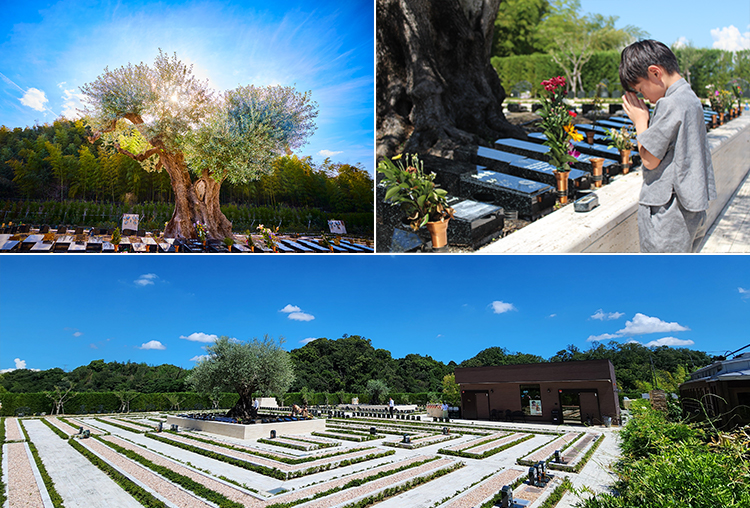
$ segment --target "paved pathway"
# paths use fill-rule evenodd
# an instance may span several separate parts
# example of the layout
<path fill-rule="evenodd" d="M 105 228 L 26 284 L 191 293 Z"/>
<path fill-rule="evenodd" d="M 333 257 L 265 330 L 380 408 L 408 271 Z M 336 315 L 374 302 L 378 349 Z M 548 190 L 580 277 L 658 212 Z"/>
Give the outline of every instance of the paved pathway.
<path fill-rule="evenodd" d="M 612 484 L 617 480 L 610 468 L 613 462 L 617 460 L 620 453 L 618 432 L 610 429 L 603 429 L 604 439 L 592 457 L 580 473 L 568 475 L 576 491 L 584 485 L 596 493 L 603 492 L 610 492 Z M 568 491 L 558 504 L 556 508 L 572 508 L 580 499 L 574 494 Z M 552 473 L 557 474 L 557 470 Z"/>
<path fill-rule="evenodd" d="M 705 253 L 750 253 L 750 171 L 717 220 L 708 231 L 700 252 Z"/>
<path fill-rule="evenodd" d="M 88 508 L 102 506 L 109 508 L 143 508 L 139 503 L 107 476 L 39 420 L 25 420 L 24 425 L 31 440 L 37 448 L 56 489 L 62 498 L 66 508 Z"/>

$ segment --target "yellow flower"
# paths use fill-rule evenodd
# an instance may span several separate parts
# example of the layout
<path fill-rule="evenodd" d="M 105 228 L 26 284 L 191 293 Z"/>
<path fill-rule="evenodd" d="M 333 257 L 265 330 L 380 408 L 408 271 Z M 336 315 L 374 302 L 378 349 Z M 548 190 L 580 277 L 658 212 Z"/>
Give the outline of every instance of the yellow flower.
<path fill-rule="evenodd" d="M 574 141 L 579 142 L 583 140 L 584 136 L 576 130 L 572 123 L 568 124 L 563 127 L 566 132 Z"/>
<path fill-rule="evenodd" d="M 401 158 L 403 154 L 398 154 L 400 155 L 397 155 L 393 157 L 392 156 L 392 160 L 397 160 L 401 159 Z"/>

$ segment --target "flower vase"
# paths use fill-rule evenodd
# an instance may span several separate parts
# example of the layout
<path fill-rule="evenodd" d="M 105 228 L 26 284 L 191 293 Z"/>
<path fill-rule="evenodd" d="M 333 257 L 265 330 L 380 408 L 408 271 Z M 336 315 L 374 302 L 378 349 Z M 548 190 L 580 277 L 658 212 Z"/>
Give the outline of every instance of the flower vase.
<path fill-rule="evenodd" d="M 622 175 L 628 174 L 630 166 L 630 158 L 631 150 L 620 150 L 621 163 Z"/>
<path fill-rule="evenodd" d="M 722 112 L 720 113 L 719 114 L 719 125 L 723 125 L 725 120 L 725 114 L 726 113 Z"/>
<path fill-rule="evenodd" d="M 447 237 L 447 229 L 450 218 L 446 219 L 443 219 L 439 221 L 427 222 L 426 226 L 431 235 L 432 245 L 433 250 L 445 250 L 448 244 Z"/>
<path fill-rule="evenodd" d="M 558 202 L 563 205 L 568 203 L 568 185 L 569 171 L 563 171 L 558 169 L 554 171 L 556 181 Z"/>
<path fill-rule="evenodd" d="M 599 188 L 602 186 L 603 174 L 603 165 L 604 159 L 596 157 L 589 160 L 592 164 L 592 171 L 593 177 L 594 187 Z"/>
<path fill-rule="evenodd" d="M 586 134 L 587 139 L 587 143 L 591 145 L 592 144 L 594 143 L 594 139 L 595 133 L 592 131 L 587 131 Z"/>
<path fill-rule="evenodd" d="M 718 125 L 718 119 L 716 114 L 712 114 L 711 121 L 711 126 L 712 128 L 716 128 Z"/>

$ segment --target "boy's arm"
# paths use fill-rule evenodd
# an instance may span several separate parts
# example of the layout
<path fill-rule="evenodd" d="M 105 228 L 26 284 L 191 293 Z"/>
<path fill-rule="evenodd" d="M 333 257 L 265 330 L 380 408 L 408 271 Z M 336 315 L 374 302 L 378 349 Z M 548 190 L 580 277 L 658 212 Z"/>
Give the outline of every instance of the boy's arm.
<path fill-rule="evenodd" d="M 643 100 L 637 98 L 636 94 L 632 92 L 625 92 L 623 103 L 623 108 L 628 116 L 634 123 L 637 135 L 639 135 L 647 129 L 649 125 L 649 111 Z M 643 165 L 646 169 L 651 170 L 655 169 L 662 160 L 652 154 L 638 142 L 638 150 L 642 160 Z"/>

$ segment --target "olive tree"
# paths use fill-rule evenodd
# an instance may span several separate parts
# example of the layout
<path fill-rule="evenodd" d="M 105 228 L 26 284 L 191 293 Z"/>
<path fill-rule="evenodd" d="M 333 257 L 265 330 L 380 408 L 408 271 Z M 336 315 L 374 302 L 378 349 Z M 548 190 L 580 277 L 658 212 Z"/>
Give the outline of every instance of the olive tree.
<path fill-rule="evenodd" d="M 86 107 L 83 111 L 88 117 L 93 133 L 89 139 L 93 142 L 103 136 L 106 143 L 121 153 L 138 161 L 147 172 L 164 170 L 168 173 L 175 198 L 174 212 L 164 234 L 171 237 L 196 238 L 196 222 L 205 223 L 209 238 L 224 238 L 231 235 L 231 224 L 220 210 L 219 194 L 222 182 L 228 179 L 234 183 L 248 182 L 272 171 L 271 164 L 274 158 L 302 145 L 315 128 L 317 105 L 311 101 L 309 92 L 299 93 L 293 87 L 275 86 L 264 87 L 242 86 L 218 95 L 204 82 L 197 80 L 191 67 L 159 50 L 153 66 L 129 64 L 114 70 L 106 69 L 96 80 L 81 87 Z"/>
<path fill-rule="evenodd" d="M 239 400 L 229 412 L 228 416 L 247 418 L 253 415 L 252 399 L 255 392 L 265 395 L 272 393 L 286 393 L 294 379 L 293 367 L 288 353 L 282 349 L 283 339 L 275 340 L 266 335 L 262 340 L 255 339 L 243 342 L 223 336 L 206 348 L 208 355 L 195 366 L 186 381 L 197 391 L 210 394 L 215 387 L 225 391 L 235 391 L 239 396 Z"/>

